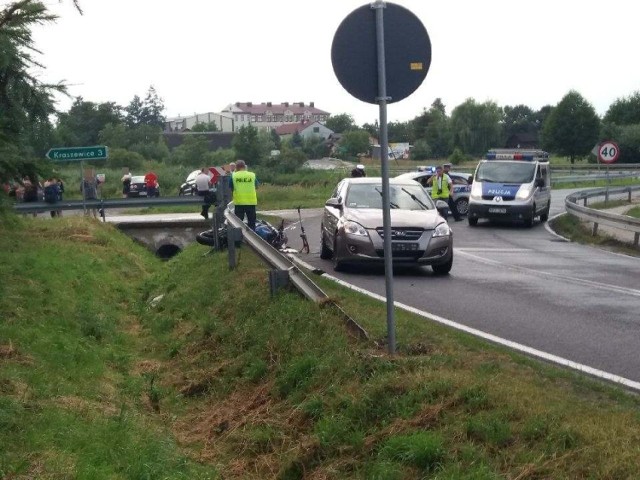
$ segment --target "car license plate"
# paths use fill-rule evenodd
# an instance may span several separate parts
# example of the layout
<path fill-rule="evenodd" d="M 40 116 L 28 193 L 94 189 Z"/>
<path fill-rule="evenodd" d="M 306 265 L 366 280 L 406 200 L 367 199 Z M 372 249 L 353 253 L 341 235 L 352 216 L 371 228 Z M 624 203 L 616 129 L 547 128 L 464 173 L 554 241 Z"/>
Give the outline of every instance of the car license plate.
<path fill-rule="evenodd" d="M 139 195 L 142 196 L 146 196 L 147 194 L 147 192 L 146 191 L 143 191 L 139 192 Z"/>
<path fill-rule="evenodd" d="M 488 211 L 490 213 L 506 214 L 507 210 L 506 208 L 489 208 Z"/>
<path fill-rule="evenodd" d="M 417 251 L 418 249 L 418 244 L 416 243 L 392 243 L 392 251 Z"/>

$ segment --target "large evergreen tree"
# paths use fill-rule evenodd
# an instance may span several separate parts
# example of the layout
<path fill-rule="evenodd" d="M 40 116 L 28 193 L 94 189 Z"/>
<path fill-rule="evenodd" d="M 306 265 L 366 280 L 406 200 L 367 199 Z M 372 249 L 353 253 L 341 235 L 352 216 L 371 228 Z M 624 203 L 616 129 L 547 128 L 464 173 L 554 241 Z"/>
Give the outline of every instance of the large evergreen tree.
<path fill-rule="evenodd" d="M 34 26 L 54 21 L 56 17 L 50 13 L 41 1 L 23 0 L 10 3 L 0 10 L 0 180 L 6 180 L 18 175 L 34 173 L 36 168 L 33 155 L 41 155 L 42 151 L 34 151 L 34 140 L 39 139 L 43 145 L 42 136 L 51 132 L 49 116 L 55 112 L 53 94 L 57 91 L 64 91 L 64 85 L 48 85 L 41 82 L 30 72 L 35 68 L 44 68 L 33 56 L 37 51 L 34 44 L 31 30 Z"/>

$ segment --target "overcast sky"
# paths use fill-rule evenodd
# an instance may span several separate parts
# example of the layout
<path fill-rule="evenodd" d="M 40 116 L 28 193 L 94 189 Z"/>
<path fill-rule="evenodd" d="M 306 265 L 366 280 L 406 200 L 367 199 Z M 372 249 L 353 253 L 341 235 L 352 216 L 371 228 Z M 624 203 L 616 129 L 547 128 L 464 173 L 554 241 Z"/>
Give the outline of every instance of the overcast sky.
<path fill-rule="evenodd" d="M 332 39 L 341 21 L 353 10 L 369 2 L 358 0 L 173 0 L 80 0 L 85 15 L 81 16 L 73 9 L 71 0 L 45 0 L 61 18 L 56 23 L 36 29 L 34 38 L 43 54 L 40 59 L 47 69 L 38 75 L 44 81 L 67 81 L 71 95 L 97 102 L 114 101 L 125 106 L 135 94 L 143 96 L 151 83 L 165 102 L 167 117 L 220 110 L 232 102 L 315 102 L 316 107 L 334 114 L 345 112 L 352 114 L 358 124 L 375 121 L 379 108 L 351 97 L 337 81 L 330 61 Z M 408 8 L 422 20 L 432 42 L 432 65 L 422 86 L 407 99 L 389 106 L 389 121 L 404 121 L 413 118 L 440 96 L 449 112 L 469 96 L 480 102 L 492 100 L 503 106 L 523 103 L 535 109 L 548 104 L 554 105 L 572 88 L 583 94 L 601 116 L 616 98 L 627 96 L 640 88 L 640 62 L 636 61 L 640 44 L 639 4 L 629 0 L 590 2 L 574 0 L 446 0 L 400 0 L 393 2 Z M 66 111 L 71 100 L 61 99 L 59 107 Z"/>

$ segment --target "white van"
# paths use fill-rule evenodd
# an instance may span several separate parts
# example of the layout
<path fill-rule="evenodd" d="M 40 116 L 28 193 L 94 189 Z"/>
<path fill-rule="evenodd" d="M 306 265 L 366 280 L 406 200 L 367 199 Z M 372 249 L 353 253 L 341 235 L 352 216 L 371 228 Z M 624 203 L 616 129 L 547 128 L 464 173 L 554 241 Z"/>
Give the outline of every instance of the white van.
<path fill-rule="evenodd" d="M 489 151 L 486 157 L 478 164 L 474 176 L 469 199 L 468 222 L 470 226 L 476 226 L 480 218 L 511 221 L 522 221 L 527 227 L 531 227 L 535 218 L 539 216 L 542 222 L 548 221 L 551 199 L 551 192 L 549 154 L 541 150 L 495 149 Z"/>

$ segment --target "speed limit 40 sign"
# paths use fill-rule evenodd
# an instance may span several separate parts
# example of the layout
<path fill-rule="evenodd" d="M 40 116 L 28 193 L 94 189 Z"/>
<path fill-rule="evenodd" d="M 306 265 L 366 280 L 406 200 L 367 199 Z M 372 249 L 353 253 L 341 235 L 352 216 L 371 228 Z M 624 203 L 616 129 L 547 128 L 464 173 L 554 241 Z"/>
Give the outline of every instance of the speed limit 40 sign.
<path fill-rule="evenodd" d="M 606 164 L 610 164 L 615 162 L 618 158 L 620 153 L 618 145 L 615 142 L 609 141 L 599 144 L 598 156 L 599 161 Z"/>

